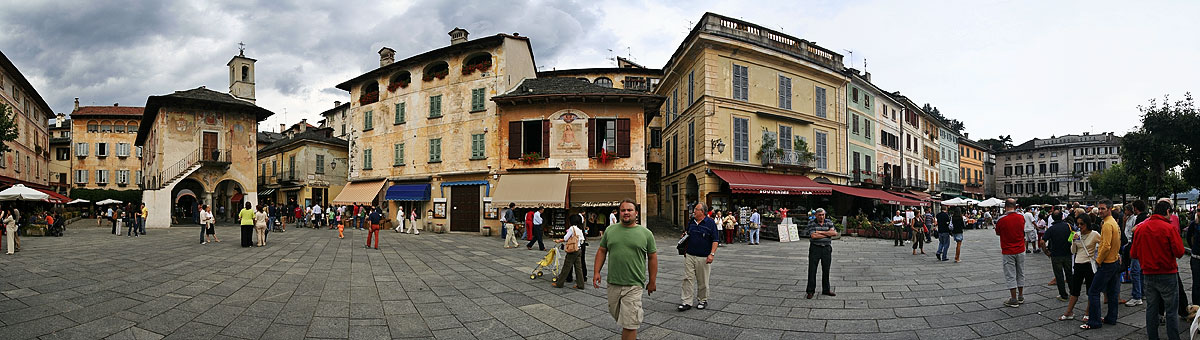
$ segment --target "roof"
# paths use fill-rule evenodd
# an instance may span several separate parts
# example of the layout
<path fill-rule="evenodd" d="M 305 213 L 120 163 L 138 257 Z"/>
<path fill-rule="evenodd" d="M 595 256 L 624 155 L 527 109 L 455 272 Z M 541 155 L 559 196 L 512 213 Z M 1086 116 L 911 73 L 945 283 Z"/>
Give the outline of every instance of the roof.
<path fill-rule="evenodd" d="M 265 144 L 269 144 L 287 137 L 281 133 L 272 132 L 268 131 L 259 131 L 256 135 L 256 139 L 258 143 Z"/>
<path fill-rule="evenodd" d="M 54 118 L 55 116 L 53 111 L 32 85 L 9 59 L 0 51 L 0 68 L 3 68 L 7 74 L 11 74 L 15 82 L 20 86 L 26 88 L 26 94 L 32 98 L 33 98 L 35 103 L 44 113 L 47 118 Z"/>
<path fill-rule="evenodd" d="M 71 113 L 71 117 L 92 116 L 142 116 L 145 110 L 145 107 L 134 107 L 128 106 L 124 107 L 118 106 L 82 106 Z"/>
<path fill-rule="evenodd" d="M 706 12 L 676 49 L 663 69 L 671 69 L 673 64 L 682 56 L 688 46 L 702 33 L 709 34 L 740 41 L 753 45 L 773 50 L 801 60 L 808 61 L 825 68 L 834 73 L 841 74 L 843 56 L 807 40 L 794 37 L 787 34 L 742 20 L 709 12 Z M 813 56 L 821 54 L 827 55 L 830 63 L 837 63 L 834 66 Z"/>
<path fill-rule="evenodd" d="M 612 67 L 610 68 L 589 68 L 569 69 L 546 71 L 540 71 L 536 73 L 537 77 L 561 77 L 587 74 L 616 73 L 639 74 L 649 76 L 663 76 L 663 71 L 660 69 L 634 68 L 628 68 Z"/>
<path fill-rule="evenodd" d="M 514 90 L 501 95 L 492 97 L 492 100 L 538 97 L 583 96 L 622 97 L 628 98 L 639 97 L 663 100 L 665 97 L 644 92 L 600 86 L 592 83 L 573 78 L 554 77 L 548 78 L 524 79 Z"/>
<path fill-rule="evenodd" d="M 501 45 L 505 38 L 509 38 L 528 41 L 528 37 L 515 36 L 501 33 L 496 35 L 477 39 L 455 44 L 432 50 L 401 60 L 385 65 L 346 81 L 336 85 L 336 88 L 351 92 L 353 86 L 366 80 L 376 78 L 402 70 L 413 66 L 422 63 L 441 59 L 446 55 L 493 47 Z M 529 46 L 531 57 L 533 54 L 532 47 Z"/>
<path fill-rule="evenodd" d="M 290 138 L 285 137 L 270 144 L 257 151 L 257 155 L 263 155 L 283 148 L 287 146 L 304 142 L 310 142 L 323 143 L 343 147 L 348 147 L 348 142 L 343 139 L 327 136 L 331 129 L 319 129 L 313 128 L 297 134 Z"/>
<path fill-rule="evenodd" d="M 165 106 L 199 107 L 238 111 L 254 114 L 257 121 L 262 121 L 274 114 L 273 112 L 247 101 L 238 99 L 227 93 L 213 91 L 202 86 L 191 90 L 179 91 L 168 95 L 150 96 L 147 101 L 135 144 L 141 146 L 154 123 L 159 109 Z"/>
<path fill-rule="evenodd" d="M 345 110 L 349 108 L 350 104 L 349 100 L 346 102 L 336 106 L 333 108 L 320 113 L 321 116 L 328 116 L 337 112 L 341 110 Z"/>
<path fill-rule="evenodd" d="M 961 144 L 965 144 L 974 148 L 985 151 L 991 152 L 991 150 L 986 146 L 978 142 L 964 137 L 960 137 L 957 141 Z"/>
<path fill-rule="evenodd" d="M 1018 145 L 1002 150 L 993 151 L 995 153 L 1008 153 L 1024 151 L 1030 151 L 1035 149 L 1035 142 L 1039 139 L 1035 138 L 1035 139 L 1030 140 Z"/>

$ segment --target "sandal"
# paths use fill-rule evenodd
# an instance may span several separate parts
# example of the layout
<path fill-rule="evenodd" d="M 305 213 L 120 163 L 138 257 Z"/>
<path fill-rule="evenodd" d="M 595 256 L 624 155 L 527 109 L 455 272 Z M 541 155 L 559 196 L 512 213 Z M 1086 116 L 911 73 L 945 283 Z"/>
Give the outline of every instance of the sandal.
<path fill-rule="evenodd" d="M 1090 317 L 1086 315 L 1081 318 L 1081 321 L 1086 323 L 1087 321 L 1088 323 L 1089 318 Z"/>
<path fill-rule="evenodd" d="M 1063 315 L 1058 318 L 1058 321 L 1061 321 L 1074 320 L 1074 316 L 1072 315 Z"/>
<path fill-rule="evenodd" d="M 1096 327 L 1094 328 L 1088 325 L 1089 324 L 1084 324 L 1079 326 L 1080 329 L 1085 330 L 1098 329 L 1101 327 Z"/>

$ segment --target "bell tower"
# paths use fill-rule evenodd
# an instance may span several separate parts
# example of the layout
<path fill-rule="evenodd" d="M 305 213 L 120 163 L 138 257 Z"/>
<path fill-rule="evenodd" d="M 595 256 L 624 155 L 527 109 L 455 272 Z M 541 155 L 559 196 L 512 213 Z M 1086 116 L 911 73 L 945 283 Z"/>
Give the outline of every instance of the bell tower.
<path fill-rule="evenodd" d="M 239 99 L 245 100 L 251 103 L 255 103 L 255 86 L 254 65 L 256 60 L 244 56 L 244 44 L 239 43 L 239 54 L 231 59 L 227 65 L 229 68 L 229 93 Z"/>

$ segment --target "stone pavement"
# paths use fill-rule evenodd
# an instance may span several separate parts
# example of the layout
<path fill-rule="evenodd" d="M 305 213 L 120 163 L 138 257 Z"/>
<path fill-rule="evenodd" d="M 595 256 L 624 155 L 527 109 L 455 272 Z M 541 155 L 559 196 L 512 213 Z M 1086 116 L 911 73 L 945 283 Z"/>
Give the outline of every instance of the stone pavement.
<path fill-rule="evenodd" d="M 336 239 L 336 231 L 300 229 L 270 234 L 268 248 L 239 248 L 237 226 L 217 227 L 223 242 L 198 245 L 198 228 L 153 229 L 140 238 L 116 237 L 86 221 L 68 230 L 66 237 L 25 237 L 23 251 L 13 256 L 0 255 L 0 339 L 108 338 L 113 339 L 203 338 L 288 339 L 311 338 L 570 339 L 616 338 L 618 328 L 607 312 L 604 289 L 554 289 L 548 275 L 531 281 L 528 274 L 544 252 L 501 248 L 501 240 L 472 235 L 424 233 L 417 236 L 384 231 L 380 250 L 363 249 L 365 232 L 348 230 L 346 239 Z M 1030 255 L 1026 304 L 1016 309 L 1001 306 L 1008 293 L 1002 286 L 997 239 L 991 230 L 967 232 L 962 263 L 934 261 L 935 241 L 924 256 L 910 256 L 910 248 L 893 247 L 890 241 L 847 237 L 835 242 L 833 280 L 837 296 L 804 300 L 807 242 L 722 246 L 712 270 L 710 309 L 678 312 L 682 257 L 674 255 L 672 235 L 660 235 L 659 291 L 646 297 L 641 339 L 709 338 L 714 339 L 937 339 L 1012 338 L 1017 339 L 1144 338 L 1144 307 L 1121 307 L 1120 324 L 1086 332 L 1078 330 L 1079 321 L 1054 322 L 1066 304 L 1055 300 L 1056 289 L 1044 285 L 1051 277 L 1048 260 L 1042 255 Z"/>

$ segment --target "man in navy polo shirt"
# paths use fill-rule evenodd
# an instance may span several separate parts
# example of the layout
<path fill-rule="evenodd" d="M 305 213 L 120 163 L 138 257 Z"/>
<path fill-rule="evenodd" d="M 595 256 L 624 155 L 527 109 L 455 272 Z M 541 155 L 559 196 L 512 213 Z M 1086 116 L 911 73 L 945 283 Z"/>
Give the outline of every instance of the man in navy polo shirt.
<path fill-rule="evenodd" d="M 699 300 L 696 308 L 702 310 L 706 308 L 709 289 L 709 275 L 718 245 L 719 238 L 716 223 L 712 218 L 707 217 L 708 209 L 704 203 L 697 203 L 693 209 L 693 218 L 688 220 L 688 224 L 686 232 L 687 240 L 684 262 L 684 270 L 685 276 L 682 282 L 681 304 L 677 307 L 677 311 L 685 311 L 691 308 L 693 300 L 693 285 L 696 285 L 695 300 Z"/>

